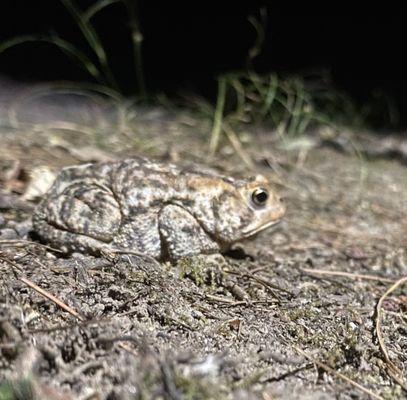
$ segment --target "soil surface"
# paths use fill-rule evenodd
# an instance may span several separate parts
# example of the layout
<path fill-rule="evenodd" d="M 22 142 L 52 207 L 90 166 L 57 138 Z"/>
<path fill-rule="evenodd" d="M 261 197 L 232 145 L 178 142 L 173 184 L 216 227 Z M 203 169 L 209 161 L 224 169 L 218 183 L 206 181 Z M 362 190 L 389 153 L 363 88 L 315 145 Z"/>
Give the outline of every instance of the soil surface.
<path fill-rule="evenodd" d="M 44 102 L 37 108 L 20 103 L 20 110 L 0 108 L 0 327 L 0 399 L 265 399 L 406 399 L 407 353 L 407 169 L 400 160 L 364 157 L 357 135 L 339 131 L 336 136 L 356 145 L 338 148 L 315 139 L 320 133 L 298 138 L 279 137 L 271 128 L 246 125 L 237 132 L 239 141 L 222 138 L 216 156 L 207 155 L 211 121 L 182 110 L 155 109 L 83 104 L 71 108 L 54 101 Z M 31 212 L 58 169 L 66 165 L 126 157 L 133 155 L 145 155 L 186 165 L 193 162 L 233 176 L 261 173 L 271 178 L 287 200 L 287 218 L 277 229 L 263 232 L 254 239 L 235 246 L 230 254 L 181 260 L 176 266 L 129 254 L 107 255 L 98 258 L 79 254 L 66 255 L 40 244 L 31 230 Z M 382 140 L 372 135 L 378 148 Z"/>

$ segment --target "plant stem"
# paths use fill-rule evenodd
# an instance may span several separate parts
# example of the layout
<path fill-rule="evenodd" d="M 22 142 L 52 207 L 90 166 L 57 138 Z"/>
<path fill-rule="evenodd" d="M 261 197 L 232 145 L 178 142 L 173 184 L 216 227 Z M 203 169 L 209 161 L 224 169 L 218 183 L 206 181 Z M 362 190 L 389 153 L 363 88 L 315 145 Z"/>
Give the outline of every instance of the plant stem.
<path fill-rule="evenodd" d="M 139 21 L 137 15 L 137 1 L 124 0 L 124 2 L 128 11 L 131 30 L 131 35 L 133 46 L 133 50 L 134 66 L 135 68 L 139 94 L 142 99 L 146 99 L 146 89 L 144 71 L 143 65 L 142 48 L 143 36 L 140 27 Z"/>
<path fill-rule="evenodd" d="M 216 153 L 218 146 L 221 132 L 222 128 L 223 114 L 225 102 L 226 92 L 226 81 L 224 77 L 220 77 L 218 80 L 218 91 L 217 102 L 214 117 L 214 121 L 212 130 L 211 134 L 210 147 L 209 145 L 210 152 L 212 156 Z"/>

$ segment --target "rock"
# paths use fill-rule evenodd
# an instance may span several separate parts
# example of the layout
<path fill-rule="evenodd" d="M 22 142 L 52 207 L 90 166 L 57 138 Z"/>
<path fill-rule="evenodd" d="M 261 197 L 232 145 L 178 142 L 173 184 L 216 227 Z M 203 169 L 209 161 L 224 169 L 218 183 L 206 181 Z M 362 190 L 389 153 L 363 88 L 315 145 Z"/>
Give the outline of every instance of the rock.
<path fill-rule="evenodd" d="M 18 239 L 18 235 L 16 231 L 13 229 L 7 228 L 5 228 L 0 230 L 0 240 L 11 240 Z"/>
<path fill-rule="evenodd" d="M 28 219 L 24 221 L 16 224 L 13 228 L 21 238 L 27 238 L 28 234 L 32 229 L 32 224 L 31 219 Z"/>

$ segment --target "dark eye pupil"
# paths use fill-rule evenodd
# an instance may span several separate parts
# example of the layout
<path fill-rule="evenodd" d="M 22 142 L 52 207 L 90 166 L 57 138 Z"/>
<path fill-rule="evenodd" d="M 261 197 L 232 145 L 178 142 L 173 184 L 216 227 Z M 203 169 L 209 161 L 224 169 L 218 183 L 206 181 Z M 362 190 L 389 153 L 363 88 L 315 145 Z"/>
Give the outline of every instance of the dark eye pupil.
<path fill-rule="evenodd" d="M 258 202 L 263 203 L 267 200 L 267 194 L 265 192 L 261 192 L 256 195 L 256 198 Z"/>
<path fill-rule="evenodd" d="M 268 197 L 268 192 L 262 189 L 257 189 L 253 194 L 253 200 L 255 204 L 259 205 L 263 205 L 267 201 Z"/>

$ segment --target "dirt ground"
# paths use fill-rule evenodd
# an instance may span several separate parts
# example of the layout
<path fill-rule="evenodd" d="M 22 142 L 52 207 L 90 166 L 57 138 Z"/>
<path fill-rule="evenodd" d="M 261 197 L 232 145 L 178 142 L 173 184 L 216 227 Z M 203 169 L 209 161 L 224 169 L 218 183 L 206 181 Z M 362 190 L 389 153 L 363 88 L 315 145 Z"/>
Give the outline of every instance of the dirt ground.
<path fill-rule="evenodd" d="M 365 157 L 356 136 L 339 132 L 351 145 L 337 148 L 310 137 L 280 138 L 271 128 L 246 126 L 239 133 L 241 147 L 223 137 L 218 155 L 209 158 L 207 150 L 211 122 L 183 110 L 138 109 L 120 121 L 120 111 L 97 112 L 85 105 L 66 110 L 62 121 L 57 103 L 48 103 L 41 108 L 42 121 L 32 120 L 38 109 L 20 116 L 0 109 L 0 353 L 0 399 L 264 399 L 407 399 L 407 223 L 407 169 L 400 160 Z M 161 264 L 132 255 L 98 258 L 77 254 L 66 256 L 37 242 L 31 231 L 30 215 L 44 188 L 61 166 L 137 155 L 147 155 L 184 164 L 195 162 L 229 175 L 265 174 L 273 179 L 287 201 L 287 219 L 274 231 L 265 231 L 253 240 L 237 245 L 229 255 L 182 260 L 177 265 Z M 378 148 L 383 140 L 375 137 Z"/>

